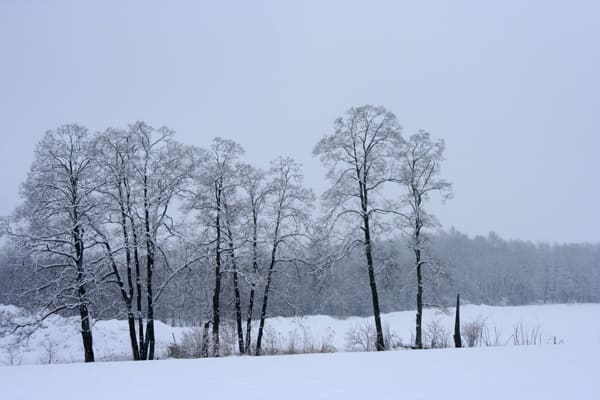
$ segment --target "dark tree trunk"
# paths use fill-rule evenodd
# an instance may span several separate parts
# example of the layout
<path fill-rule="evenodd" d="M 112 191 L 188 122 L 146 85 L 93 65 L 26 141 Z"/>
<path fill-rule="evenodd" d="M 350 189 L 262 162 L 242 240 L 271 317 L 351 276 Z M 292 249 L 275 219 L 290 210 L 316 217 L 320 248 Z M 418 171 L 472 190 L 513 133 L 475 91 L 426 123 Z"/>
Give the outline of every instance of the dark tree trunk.
<path fill-rule="evenodd" d="M 457 348 L 461 348 L 462 346 L 461 334 L 460 329 L 460 296 L 461 295 L 457 294 L 456 305 L 455 321 L 454 334 L 454 339 L 455 347 Z"/>
<path fill-rule="evenodd" d="M 218 357 L 220 353 L 219 327 L 220 321 L 220 306 L 219 302 L 220 300 L 221 282 L 222 274 L 219 260 L 215 269 L 215 286 L 213 294 L 213 316 L 212 321 L 213 325 L 212 330 L 213 352 L 213 357 Z"/>
<path fill-rule="evenodd" d="M 245 350 L 244 342 L 242 321 L 241 304 L 241 299 L 239 286 L 237 269 L 233 253 L 233 249 L 231 249 L 231 253 L 233 273 L 233 280 L 235 303 L 236 323 L 237 329 L 238 341 L 238 345 L 240 354 L 244 354 Z"/>
<path fill-rule="evenodd" d="M 367 261 L 369 280 L 372 298 L 373 309 L 376 331 L 376 350 L 381 351 L 385 350 L 385 346 L 380 313 L 380 309 L 376 284 L 374 269 L 370 236 L 368 218 L 365 218 L 365 227 L 364 231 L 365 237 L 365 253 Z"/>
<path fill-rule="evenodd" d="M 89 311 L 87 306 L 88 302 L 83 275 L 83 245 L 80 240 L 76 245 L 78 255 L 78 270 L 77 279 L 79 302 L 79 308 L 81 323 L 81 330 L 84 352 L 84 358 L 85 362 L 95 362 L 93 347 L 93 340 L 90 321 Z"/>
<path fill-rule="evenodd" d="M 79 308 L 81 321 L 81 331 L 83 343 L 84 351 L 84 358 L 85 362 L 95 362 L 93 347 L 93 340 L 89 315 L 89 312 L 86 304 L 80 304 Z M 79 292 L 80 296 L 85 297 L 85 289 L 80 285 Z"/>
<path fill-rule="evenodd" d="M 146 297 L 147 303 L 146 318 L 146 331 L 144 344 L 146 359 L 150 360 L 154 360 L 155 345 L 154 322 L 153 276 L 155 245 L 153 239 L 152 229 L 149 218 L 149 207 L 147 187 L 147 177 L 144 177 L 144 209 L 146 252 Z"/>
<path fill-rule="evenodd" d="M 124 288 L 120 278 L 119 279 L 119 285 L 121 288 L 122 296 L 126 304 L 127 310 L 128 326 L 133 359 L 138 360 L 140 359 L 140 355 L 135 326 L 135 317 L 133 313 L 133 299 L 134 293 L 132 276 L 131 257 L 131 252 L 129 240 L 129 235 L 127 229 L 127 217 L 124 206 L 121 205 L 121 221 L 123 238 L 126 260 L 127 292 Z M 121 203 L 122 204 L 124 200 L 120 187 L 119 192 Z"/>
<path fill-rule="evenodd" d="M 90 319 L 88 307 L 87 293 L 83 281 L 83 271 L 79 269 L 77 278 L 78 284 L 79 308 L 81 324 L 81 330 L 84 352 L 84 358 L 85 362 L 93 362 L 94 360 L 93 342 Z"/>
<path fill-rule="evenodd" d="M 256 345 L 256 355 L 259 356 L 261 352 L 262 339 L 263 335 L 266 316 L 267 314 L 268 300 L 270 288 L 272 281 L 272 276 L 276 262 L 276 258 L 277 252 L 279 231 L 281 219 L 281 211 L 278 211 L 278 214 L 276 218 L 276 222 L 273 245 L 271 252 L 271 259 L 268 271 L 266 284 L 265 285 L 263 296 L 263 302 L 261 312 Z"/>
<path fill-rule="evenodd" d="M 146 279 L 147 307 L 146 332 L 145 339 L 146 355 L 148 360 L 154 360 L 155 345 L 154 324 L 154 314 L 153 291 L 152 283 L 154 263 L 153 244 L 148 243 L 149 254 L 147 256 L 147 275 Z"/>
<path fill-rule="evenodd" d="M 422 270 L 421 253 L 419 249 L 415 249 L 416 264 L 417 276 L 417 301 L 416 324 L 416 329 L 415 346 L 418 350 L 423 348 L 422 339 L 422 323 L 423 301 L 423 291 Z"/>
<path fill-rule="evenodd" d="M 235 311 L 239 353 L 244 354 L 245 350 L 243 332 L 241 305 L 241 299 L 238 276 L 236 259 L 235 256 L 235 249 L 231 227 L 231 223 L 227 203 L 225 200 L 223 203 L 226 217 L 226 225 L 228 240 L 229 254 L 232 270 L 232 275 L 234 294 L 234 303 Z"/>
<path fill-rule="evenodd" d="M 71 232 L 76 256 L 76 264 L 77 272 L 76 279 L 81 325 L 81 330 L 84 352 L 84 358 L 85 362 L 94 362 L 93 340 L 91 328 L 90 317 L 88 307 L 89 302 L 85 286 L 84 255 L 84 251 L 83 234 L 78 225 L 76 225 Z M 73 221 L 79 221 L 79 216 L 77 206 L 73 206 Z M 73 193 L 76 194 L 75 186 L 73 183 Z M 77 204 L 75 194 L 73 204 Z"/>
<path fill-rule="evenodd" d="M 118 267 L 112 255 L 111 245 L 106 241 L 104 244 L 112 266 L 113 272 L 123 300 L 126 306 L 127 311 L 128 325 L 133 358 L 135 360 L 139 360 L 140 358 L 139 350 L 136 336 L 135 325 L 135 320 L 132 308 L 131 290 L 129 291 L 130 295 L 128 295 L 118 269 Z M 128 270 L 128 276 L 130 274 L 130 270 Z M 129 276 L 129 284 L 131 284 Z M 131 285 L 129 289 L 132 289 Z"/>
<path fill-rule="evenodd" d="M 415 199 L 416 214 L 414 230 L 414 246 L 415 262 L 417 277 L 417 301 L 415 346 L 418 350 L 423 348 L 422 337 L 422 326 L 423 304 L 423 286 L 422 267 L 423 263 L 421 255 L 421 230 L 423 226 L 423 223 L 421 219 L 420 209 L 422 200 L 420 194 L 414 193 Z"/>
<path fill-rule="evenodd" d="M 257 211 L 253 210 L 253 240 L 252 244 L 253 254 L 253 275 L 249 297 L 246 326 L 246 338 L 245 349 L 247 353 L 250 353 L 251 343 L 251 330 L 253 311 L 254 300 L 256 284 L 256 279 L 258 271 L 257 237 L 257 217 L 256 212 Z"/>
<path fill-rule="evenodd" d="M 154 321 L 154 307 L 152 299 L 152 291 L 151 286 L 148 288 L 147 297 L 148 303 L 147 316 L 146 327 L 145 346 L 147 350 L 147 360 L 154 360 L 155 346 Z M 149 272 L 150 276 L 149 281 L 153 273 Z"/>
<path fill-rule="evenodd" d="M 135 361 L 140 360 L 140 356 L 138 344 L 136 335 L 135 322 L 135 317 L 132 311 L 128 311 L 127 315 L 129 332 L 130 337 L 130 341 L 132 349 L 132 356 Z"/>
<path fill-rule="evenodd" d="M 256 349 L 256 354 L 258 357 L 261 353 L 261 348 L 264 329 L 265 322 L 267 313 L 268 302 L 269 292 L 272 280 L 272 276 L 274 265 L 275 264 L 272 260 L 270 267 L 268 271 L 267 279 L 263 295 L 263 302 L 261 312 L 258 332 L 257 336 Z"/>
<path fill-rule="evenodd" d="M 206 321 L 204 324 L 202 334 L 201 353 L 201 357 L 207 358 L 209 355 L 209 335 L 210 321 Z"/>
<path fill-rule="evenodd" d="M 220 298 L 222 274 L 221 267 L 221 250 L 220 246 L 221 242 L 221 225 L 220 221 L 221 207 L 221 191 L 219 183 L 215 183 L 216 209 L 216 217 L 215 226 L 216 230 L 215 259 L 216 264 L 215 271 L 215 285 L 213 295 L 213 326 L 212 330 L 213 350 L 213 356 L 217 358 L 220 354 L 220 340 L 219 336 L 220 314 Z"/>
<path fill-rule="evenodd" d="M 377 351 L 381 351 L 385 350 L 385 346 L 382 326 L 380 314 L 380 308 L 376 283 L 372 250 L 372 245 L 370 233 L 370 225 L 368 209 L 368 194 L 365 183 L 360 182 L 361 206 L 363 218 L 364 248 L 367 264 L 369 278 L 369 282 L 371 291 L 374 317 L 376 332 L 376 341 L 375 345 Z"/>
<path fill-rule="evenodd" d="M 261 350 L 263 333 L 265 326 L 265 320 L 267 316 L 267 304 L 269 301 L 269 290 L 271 290 L 271 283 L 273 280 L 273 271 L 275 268 L 277 253 L 277 249 L 279 238 L 279 225 L 281 222 L 281 208 L 280 206 L 275 223 L 275 231 L 273 243 L 273 247 L 271 250 L 271 262 L 269 265 L 269 271 L 267 274 L 267 282 L 265 285 L 265 291 L 263 294 L 263 304 L 260 313 L 260 321 L 258 327 L 258 334 L 256 338 L 256 355 L 259 356 Z"/>
<path fill-rule="evenodd" d="M 131 226 L 134 254 L 136 298 L 136 309 L 138 325 L 138 344 L 140 351 L 140 359 L 143 360 L 147 359 L 147 354 L 145 340 L 143 320 L 142 297 L 142 284 L 141 267 L 138 249 L 139 244 L 135 226 L 132 222 Z"/>
<path fill-rule="evenodd" d="M 135 283 L 136 305 L 136 317 L 138 324 L 138 337 L 139 359 L 144 361 L 146 358 L 146 349 L 144 337 L 143 315 L 142 304 L 142 297 L 141 270 L 140 259 L 138 250 L 139 244 L 136 225 L 132 216 L 131 201 L 131 197 L 128 189 L 126 192 L 126 202 L 128 218 L 132 237 L 133 253 L 133 261 L 135 269 Z M 130 282 L 130 297 L 133 302 L 133 286 Z M 128 273 L 128 280 L 131 280 L 131 271 L 129 268 Z"/>
<path fill-rule="evenodd" d="M 245 349 L 245 353 L 250 353 L 251 349 L 251 331 L 253 311 L 254 300 L 255 294 L 255 284 L 253 283 L 250 291 L 248 307 L 247 314 L 246 326 Z"/>

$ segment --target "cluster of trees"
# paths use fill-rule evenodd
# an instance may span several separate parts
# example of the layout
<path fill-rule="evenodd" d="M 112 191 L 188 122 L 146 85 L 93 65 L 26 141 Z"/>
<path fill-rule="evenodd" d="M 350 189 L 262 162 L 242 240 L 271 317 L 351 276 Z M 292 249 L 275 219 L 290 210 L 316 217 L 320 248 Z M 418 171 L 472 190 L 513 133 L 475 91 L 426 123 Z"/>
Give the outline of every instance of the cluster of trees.
<path fill-rule="evenodd" d="M 86 361 L 94 361 L 91 310 L 115 309 L 122 311 L 128 320 L 132 354 L 135 360 L 153 359 L 155 355 L 154 319 L 156 305 L 172 279 L 184 271 L 210 266 L 213 271 L 212 317 L 212 353 L 219 356 L 219 333 L 224 274 L 232 276 L 240 354 L 249 350 L 255 298 L 260 263 L 266 266 L 265 281 L 256 350 L 259 355 L 273 272 L 279 264 L 293 261 L 294 255 L 306 247 L 309 228 L 309 209 L 314 196 L 311 191 L 303 187 L 300 167 L 294 160 L 281 157 L 272 162 L 270 170 L 262 171 L 240 162 L 243 149 L 233 141 L 215 138 L 209 150 L 176 143 L 169 128 L 154 129 L 141 121 L 124 129 L 112 129 L 91 136 L 84 126 L 66 125 L 47 132 L 36 150 L 33 164 L 22 190 L 23 203 L 11 218 L 4 221 L 4 228 L 30 273 L 27 277 L 25 295 L 45 310 L 44 316 L 67 310 L 75 310 L 79 313 Z M 243 336 L 240 285 L 244 277 L 251 287 L 246 319 L 246 341 Z M 171 211 L 179 208 L 189 222 L 177 223 Z M 113 291 L 118 292 L 118 303 L 114 301 Z M 162 276 L 157 280 L 157 269 L 161 270 Z"/>
<path fill-rule="evenodd" d="M 330 187 L 322 194 L 319 213 L 314 193 L 304 185 L 300 164 L 292 159 L 279 156 L 266 171 L 243 162 L 244 149 L 232 140 L 215 138 L 208 150 L 176 142 L 173 131 L 137 122 L 124 129 L 110 128 L 92 135 L 80 125 L 65 125 L 47 132 L 35 150 L 34 161 L 22 189 L 22 204 L 12 216 L 2 219 L 2 231 L 7 237 L 0 259 L 0 300 L 45 310 L 37 323 L 52 312 L 79 315 L 86 361 L 93 361 L 93 319 L 118 316 L 128 320 L 132 356 L 136 361 L 155 358 L 154 320 L 158 318 L 174 323 L 201 324 L 211 331 L 210 352 L 214 357 L 220 355 L 220 328 L 224 319 L 234 323 L 239 353 L 261 353 L 266 318 L 271 314 L 310 313 L 322 312 L 334 315 L 373 314 L 376 333 L 376 349 L 384 350 L 380 312 L 417 307 L 414 346 L 422 347 L 421 320 L 424 306 L 443 304 L 460 290 L 464 299 L 491 303 L 540 301 L 540 279 L 544 279 L 543 301 L 572 300 L 562 292 L 564 279 L 557 278 L 559 261 L 547 259 L 540 276 L 540 246 L 504 242 L 494 237 L 470 239 L 455 232 L 431 234 L 438 222 L 424 207 L 433 192 L 449 199 L 451 185 L 441 177 L 444 143 L 421 131 L 404 139 L 396 116 L 382 107 L 365 106 L 352 108 L 334 122 L 334 131 L 319 141 L 313 150 L 326 167 Z M 586 288 L 576 300 L 593 300 L 599 281 L 597 271 Z M 598 264 L 598 246 L 574 251 L 588 256 L 584 266 Z M 563 254 L 563 249 L 554 247 L 545 250 Z M 513 261 L 522 267 L 517 275 Z"/>

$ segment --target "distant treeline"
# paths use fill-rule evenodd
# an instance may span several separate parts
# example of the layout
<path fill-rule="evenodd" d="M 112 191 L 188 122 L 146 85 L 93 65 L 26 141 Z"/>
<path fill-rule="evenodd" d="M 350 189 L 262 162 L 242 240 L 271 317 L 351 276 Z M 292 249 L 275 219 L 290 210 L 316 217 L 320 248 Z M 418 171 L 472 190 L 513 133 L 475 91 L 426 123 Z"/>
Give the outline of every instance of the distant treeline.
<path fill-rule="evenodd" d="M 466 303 L 497 305 L 512 305 L 558 303 L 600 303 L 600 244 L 554 244 L 502 239 L 493 232 L 486 236 L 471 237 L 452 229 L 431 236 L 429 245 L 440 259 L 447 260 L 446 271 L 441 277 L 426 273 L 427 286 L 435 289 L 425 293 L 425 304 L 450 307 L 458 291 Z M 325 274 L 316 274 L 310 269 L 289 271 L 277 277 L 278 295 L 273 298 L 271 314 L 284 316 L 322 314 L 344 317 L 354 315 L 369 315 L 372 311 L 367 291 L 363 255 L 358 250 L 338 262 Z M 182 272 L 165 291 L 162 302 L 156 310 L 156 317 L 165 322 L 178 325 L 197 325 L 210 318 L 210 299 L 212 280 L 212 265 L 207 265 L 195 271 Z M 386 254 L 386 259 L 382 260 L 379 278 L 382 310 L 386 312 L 415 309 L 415 284 L 411 255 L 402 240 L 378 244 L 379 251 Z M 0 303 L 33 306 L 33 299 L 19 296 L 23 282 L 27 282 L 26 269 L 20 268 L 16 256 L 5 247 L 0 258 Z M 224 303 L 224 318 L 233 320 L 234 315 L 233 299 L 229 298 Z M 113 309 L 102 308 L 105 317 L 114 317 L 118 305 Z M 232 282 L 227 278 L 226 287 Z"/>

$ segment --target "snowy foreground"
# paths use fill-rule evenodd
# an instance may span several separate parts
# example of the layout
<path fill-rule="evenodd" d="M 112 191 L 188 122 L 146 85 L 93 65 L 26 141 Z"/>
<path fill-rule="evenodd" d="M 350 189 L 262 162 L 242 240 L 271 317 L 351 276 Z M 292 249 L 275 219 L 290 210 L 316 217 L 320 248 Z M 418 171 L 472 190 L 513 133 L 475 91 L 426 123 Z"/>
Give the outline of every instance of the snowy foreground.
<path fill-rule="evenodd" d="M 260 357 L 233 357 L 217 359 L 171 360 L 148 362 L 117 362 L 0 368 L 0 390 L 4 399 L 87 399 L 169 399 L 173 398 L 250 399 L 456 399 L 464 400 L 497 399 L 597 399 L 600 351 L 600 346 L 552 345 L 548 346 L 499 347 L 413 351 L 393 351 L 381 353 L 345 353 Z"/>
<path fill-rule="evenodd" d="M 31 365 L 0 368 L 0 398 L 7 399 L 162 399 L 183 397 L 225 399 L 412 399 L 598 399 L 597 382 L 600 370 L 600 305 L 582 304 L 511 307 L 468 306 L 461 309 L 463 321 L 484 320 L 488 330 L 500 335 L 501 346 L 457 349 L 403 350 L 383 352 L 347 352 L 347 331 L 370 323 L 371 319 L 351 318 L 341 320 L 323 316 L 297 318 L 274 318 L 269 321 L 273 337 L 284 343 L 291 337 L 309 336 L 314 340 L 325 340 L 336 348 L 339 353 L 253 357 L 230 357 L 189 360 L 163 360 L 147 362 L 100 362 L 92 364 Z M 76 320 L 53 317 L 25 345 L 11 347 L 11 337 L 0 338 L 4 365 L 51 362 L 71 362 L 80 360 L 81 345 Z M 94 328 L 95 349 L 100 359 L 126 359 L 128 355 L 127 328 L 123 321 L 99 321 Z M 383 321 L 396 338 L 409 343 L 414 319 L 413 311 L 385 314 Z M 541 345 L 515 347 L 509 337 L 518 323 L 538 332 Z M 186 329 L 159 324 L 157 328 L 158 349 L 163 352 L 167 344 L 178 339 Z M 452 327 L 452 308 L 448 315 L 427 309 L 425 326 L 435 320 L 444 329 Z M 1 306 L 0 312 L 16 312 L 15 307 Z"/>

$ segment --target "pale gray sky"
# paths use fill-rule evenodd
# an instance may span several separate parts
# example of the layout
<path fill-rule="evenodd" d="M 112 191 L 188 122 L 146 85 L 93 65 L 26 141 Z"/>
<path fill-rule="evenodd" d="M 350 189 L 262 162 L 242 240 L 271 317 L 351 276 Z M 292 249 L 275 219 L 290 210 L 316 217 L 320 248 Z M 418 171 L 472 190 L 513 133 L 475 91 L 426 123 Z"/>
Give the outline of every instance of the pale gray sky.
<path fill-rule="evenodd" d="M 491 229 L 508 238 L 556 241 L 600 241 L 600 137 L 598 129 L 600 101 L 600 1 L 363 1 L 259 1 L 179 2 L 71 1 L 38 2 L 5 0 L 0 3 L 0 214 L 9 213 L 18 201 L 18 189 L 31 162 L 34 146 L 46 130 L 68 122 L 80 122 L 95 131 L 110 126 L 123 126 L 138 119 L 174 128 L 180 141 L 206 146 L 215 134 L 239 141 L 247 149 L 247 160 L 260 165 L 280 154 L 289 155 L 303 162 L 308 183 L 322 191 L 324 170 L 311 155 L 312 147 L 323 134 L 331 132 L 333 120 L 351 106 L 368 103 L 385 106 L 396 113 L 407 134 L 422 128 L 447 141 L 446 177 L 454 183 L 455 200 L 434 207 L 443 224 L 471 234 L 487 234 Z"/>

